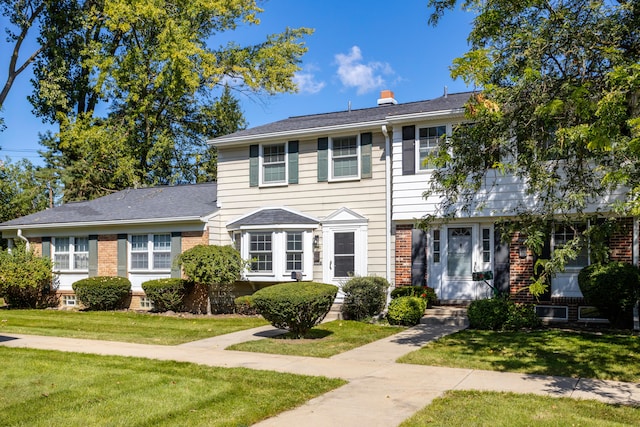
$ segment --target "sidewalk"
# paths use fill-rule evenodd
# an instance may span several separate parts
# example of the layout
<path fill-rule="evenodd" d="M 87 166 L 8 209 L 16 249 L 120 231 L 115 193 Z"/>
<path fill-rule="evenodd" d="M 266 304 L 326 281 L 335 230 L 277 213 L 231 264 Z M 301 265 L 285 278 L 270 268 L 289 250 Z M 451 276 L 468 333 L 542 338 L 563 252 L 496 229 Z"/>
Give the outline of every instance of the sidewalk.
<path fill-rule="evenodd" d="M 640 405 L 640 384 L 475 370 L 399 364 L 393 362 L 400 356 L 419 348 L 429 341 L 462 328 L 451 326 L 437 326 L 421 324 L 390 337 L 326 359 L 241 352 L 223 350 L 231 344 L 275 335 L 283 332 L 267 326 L 175 346 L 165 346 L 12 334 L 0 334 L 0 345 L 32 348 L 182 361 L 222 367 L 239 367 L 342 378 L 350 382 L 346 385 L 309 401 L 300 407 L 263 421 L 257 426 L 334 426 L 395 426 L 448 390 L 470 389 L 515 392 L 599 400 L 609 403 Z"/>

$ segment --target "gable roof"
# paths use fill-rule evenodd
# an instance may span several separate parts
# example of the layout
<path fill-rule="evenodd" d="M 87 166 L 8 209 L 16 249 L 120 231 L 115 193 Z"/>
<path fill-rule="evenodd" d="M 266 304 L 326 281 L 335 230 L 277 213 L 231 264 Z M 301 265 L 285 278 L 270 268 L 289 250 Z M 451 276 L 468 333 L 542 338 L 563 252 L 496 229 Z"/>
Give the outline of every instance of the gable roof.
<path fill-rule="evenodd" d="M 417 115 L 427 116 L 439 112 L 463 112 L 464 105 L 470 97 L 472 92 L 450 94 L 430 100 L 391 105 L 386 105 L 369 108 L 312 115 L 298 116 L 243 130 L 213 139 L 208 142 L 213 145 L 224 145 L 237 143 L 252 139 L 323 132 L 344 128 L 374 126 L 381 125 L 396 120 L 400 120 L 405 116 L 413 117 Z"/>
<path fill-rule="evenodd" d="M 268 226 L 272 227 L 280 225 L 316 225 L 320 222 L 315 219 L 295 212 L 288 209 L 280 208 L 265 208 L 244 216 L 226 225 L 228 229 L 238 229 L 242 227 L 247 227 Z"/>
<path fill-rule="evenodd" d="M 91 201 L 73 202 L 5 222 L 0 224 L 0 230 L 4 230 L 20 228 L 52 227 L 93 224 L 92 225 L 123 223 L 158 222 L 182 220 L 199 220 L 217 211 L 217 183 L 212 183 L 154 187 L 123 190 Z"/>

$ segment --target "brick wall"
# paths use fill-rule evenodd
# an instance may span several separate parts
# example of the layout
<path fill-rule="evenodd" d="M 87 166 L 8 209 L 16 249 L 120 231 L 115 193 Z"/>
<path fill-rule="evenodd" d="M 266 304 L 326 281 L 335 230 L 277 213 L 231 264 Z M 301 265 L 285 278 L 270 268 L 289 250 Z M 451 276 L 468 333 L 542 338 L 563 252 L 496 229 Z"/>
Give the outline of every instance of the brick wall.
<path fill-rule="evenodd" d="M 395 287 L 412 285 L 411 277 L 412 255 L 412 225 L 396 225 L 395 242 Z"/>
<path fill-rule="evenodd" d="M 183 252 L 196 246 L 201 244 L 205 244 L 205 245 L 209 243 L 209 236 L 208 229 L 203 231 L 187 232 L 182 232 L 182 252 Z"/>
<path fill-rule="evenodd" d="M 520 258 L 519 250 L 522 244 L 521 239 L 521 233 L 517 232 L 511 237 L 510 248 L 510 296 L 515 302 L 528 303 L 534 302 L 534 297 L 529 293 L 528 288 L 531 283 L 531 278 L 534 274 L 534 258 L 531 252 L 527 251 L 527 258 Z"/>
<path fill-rule="evenodd" d="M 610 252 L 611 260 L 629 263 L 633 262 L 633 218 L 624 218 L 619 220 L 620 228 L 614 232 L 609 241 Z"/>
<path fill-rule="evenodd" d="M 117 276 L 117 235 L 113 234 L 108 235 L 98 235 L 98 270 L 97 272 L 98 276 Z"/>

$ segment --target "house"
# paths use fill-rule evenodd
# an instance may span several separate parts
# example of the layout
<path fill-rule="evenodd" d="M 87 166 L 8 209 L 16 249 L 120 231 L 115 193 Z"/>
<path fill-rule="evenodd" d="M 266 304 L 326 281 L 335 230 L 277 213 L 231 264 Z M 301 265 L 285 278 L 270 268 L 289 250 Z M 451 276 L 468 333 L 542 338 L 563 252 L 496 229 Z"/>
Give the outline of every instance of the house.
<path fill-rule="evenodd" d="M 130 278 L 141 305 L 148 306 L 139 284 L 151 278 L 181 275 L 171 268 L 174 256 L 197 243 L 233 245 L 250 263 L 236 287 L 237 294 L 249 294 L 264 286 L 291 280 L 315 281 L 340 285 L 353 276 L 374 275 L 384 277 L 395 286 L 430 285 L 442 303 L 461 304 L 491 296 L 492 286 L 506 292 L 518 302 L 536 302 L 539 316 L 555 320 L 587 320 L 590 316 L 576 281 L 579 270 L 590 262 L 588 249 L 552 279 L 549 293 L 536 300 L 527 291 L 537 261 L 519 233 L 504 236 L 500 224 L 513 218 L 518 206 L 536 206 L 536 197 L 524 194 L 519 178 L 491 169 L 469 210 L 444 219 L 438 216 L 439 196 L 423 197 L 434 168 L 428 157 L 455 127 L 465 123 L 464 106 L 473 93 L 457 93 L 419 102 L 397 103 L 391 91 L 382 91 L 375 107 L 293 117 L 241 131 L 209 141 L 218 151 L 218 183 L 127 190 L 89 202 L 72 203 L 0 224 L 4 238 L 28 240 L 44 254 L 52 257 L 61 275 L 60 292 L 71 301 L 71 282 L 90 275 L 123 275 Z M 638 264 L 638 224 L 635 218 L 621 218 L 619 231 L 609 241 L 612 259 Z M 543 256 L 573 237 L 573 230 L 550 223 Z M 417 220 L 428 214 L 437 218 L 426 232 L 416 227 Z M 604 213 L 611 200 L 595 201 L 587 210 Z M 492 272 L 480 280 L 477 272 Z M 612 200 L 625 195 L 611 194 Z"/>
<path fill-rule="evenodd" d="M 3 238 L 8 239 L 11 246 L 17 240 L 24 240 L 38 253 L 51 258 L 59 280 L 58 291 L 63 305 L 72 306 L 77 303 L 72 288 L 73 282 L 91 276 L 120 276 L 129 278 L 132 284 L 131 308 L 151 308 L 151 302 L 145 296 L 141 286 L 144 281 L 159 278 L 180 277 L 180 270 L 174 267 L 173 261 L 178 254 L 198 244 L 208 244 L 211 224 L 218 213 L 216 202 L 217 185 L 213 183 L 192 185 L 131 189 L 121 191 L 90 201 L 68 203 L 0 224 Z"/>

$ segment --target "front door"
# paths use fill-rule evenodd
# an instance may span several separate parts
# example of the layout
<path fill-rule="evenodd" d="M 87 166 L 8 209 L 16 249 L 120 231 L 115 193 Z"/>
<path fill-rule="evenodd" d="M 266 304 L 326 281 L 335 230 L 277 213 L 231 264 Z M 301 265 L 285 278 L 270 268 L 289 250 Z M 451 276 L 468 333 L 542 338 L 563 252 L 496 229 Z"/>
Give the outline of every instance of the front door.
<path fill-rule="evenodd" d="M 336 279 L 353 277 L 355 270 L 355 232 L 336 232 L 334 235 L 334 244 L 333 259 L 329 262 L 333 264 L 333 277 Z"/>

